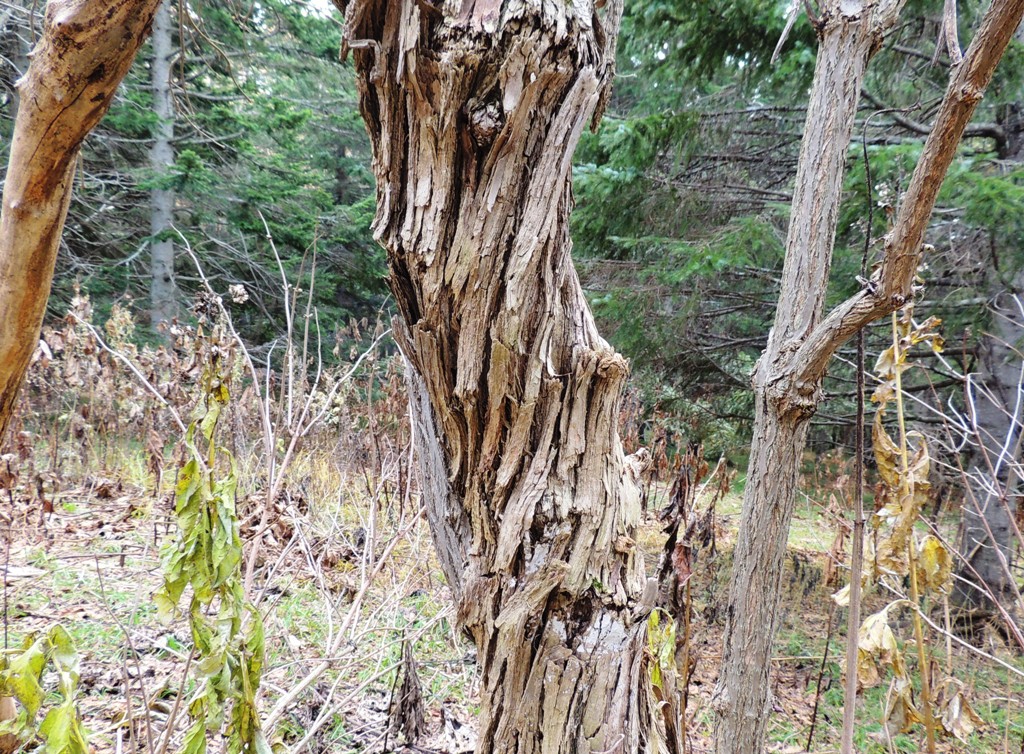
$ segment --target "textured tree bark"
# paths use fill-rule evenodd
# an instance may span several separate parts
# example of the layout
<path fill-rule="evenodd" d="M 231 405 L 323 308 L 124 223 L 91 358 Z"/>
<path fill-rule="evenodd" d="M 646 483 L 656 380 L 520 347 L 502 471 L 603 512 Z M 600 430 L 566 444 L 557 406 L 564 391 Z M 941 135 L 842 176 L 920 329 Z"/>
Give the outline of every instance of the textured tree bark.
<path fill-rule="evenodd" d="M 359 77 L 361 108 L 373 143 L 378 199 L 375 234 L 388 253 L 391 287 L 401 314 L 395 333 L 405 356 L 424 482 L 423 498 L 442 567 L 458 601 L 458 619 L 475 640 L 482 677 L 478 752 L 654 752 L 664 750 L 643 658 L 646 645 L 646 579 L 632 535 L 641 515 L 638 477 L 646 457 L 625 457 L 615 428 L 627 364 L 598 334 L 570 260 L 571 156 L 583 129 L 596 117 L 610 82 L 621 3 L 532 0 L 453 0 L 435 5 L 404 0 L 339 0 Z"/>
<path fill-rule="evenodd" d="M 38 338 L 53 275 L 54 263 L 68 206 L 74 170 L 81 142 L 107 111 L 117 86 L 125 75 L 148 31 L 158 0 L 52 0 L 47 7 L 43 35 L 33 54 L 28 72 L 18 85 L 22 97 L 13 133 L 0 220 L 0 436 L 6 429 L 17 393 Z"/>
<path fill-rule="evenodd" d="M 752 379 L 756 398 L 755 419 L 744 504 L 735 551 L 721 670 L 714 701 L 718 717 L 716 744 L 719 754 L 751 754 L 761 751 L 770 707 L 769 669 L 772 645 L 776 630 L 783 563 L 809 421 L 820 399 L 821 378 L 805 382 L 798 379 L 797 348 L 821 321 L 829 277 L 845 164 L 866 66 L 883 33 L 899 14 L 900 2 L 878 10 L 868 3 L 827 2 L 819 31 L 819 48 L 795 184 L 781 288 L 774 326 Z"/>
<path fill-rule="evenodd" d="M 971 420 L 977 431 L 977 453 L 970 475 L 971 488 L 965 498 L 963 508 L 963 534 L 959 548 L 964 560 L 959 564 L 952 602 L 964 612 L 957 618 L 967 626 L 998 613 L 1001 605 L 1010 615 L 1021 612 L 1020 593 L 1014 584 L 1010 564 L 1015 536 L 1014 516 L 1021 484 L 1019 477 L 1024 439 L 1024 407 L 1021 394 L 1022 367 L 1019 350 L 1024 331 L 1024 315 L 1013 295 L 1003 290 L 992 299 L 994 318 L 991 332 L 982 341 L 980 389 L 970 386 L 968 392 Z M 1024 275 L 1018 274 L 1015 289 L 1024 281 Z"/>
<path fill-rule="evenodd" d="M 173 29 L 170 0 L 164 0 L 157 10 L 153 21 L 151 79 L 156 120 L 153 135 L 154 139 L 149 156 L 154 179 L 159 183 L 151 190 L 150 233 L 152 237 L 150 253 L 151 267 L 150 297 L 151 301 L 151 323 L 154 328 L 161 323 L 169 323 L 177 314 L 177 290 L 174 279 L 174 243 L 168 232 L 172 226 L 176 191 L 168 184 L 169 171 L 175 160 L 173 144 L 175 117 L 171 87 L 171 72 L 173 52 Z"/>
<path fill-rule="evenodd" d="M 903 0 L 875 3 L 834 0 L 822 8 L 819 51 L 796 179 L 779 305 L 773 330 L 755 372 L 756 414 L 748 477 L 734 562 L 722 664 L 714 702 L 717 713 L 716 750 L 719 754 L 749 754 L 762 751 L 770 701 L 769 668 L 771 646 L 776 630 L 782 566 L 808 423 L 820 400 L 821 382 L 833 353 L 859 329 L 904 305 L 912 294 L 912 282 L 924 252 L 923 237 L 937 194 L 969 120 L 1024 13 L 1024 0 L 994 0 L 961 64 L 954 68 L 946 94 L 900 206 L 893 230 L 885 237 L 882 267 L 863 290 L 822 317 L 835 231 L 842 176 L 865 65 L 902 8 Z"/>
<path fill-rule="evenodd" d="M 1024 313 L 1019 302 L 1024 289 L 1024 273 L 1018 272 L 1010 282 L 999 279 L 998 267 L 993 264 L 991 309 L 993 316 L 991 331 L 984 336 L 980 355 L 982 389 L 969 389 L 968 402 L 973 408 L 971 419 L 978 431 L 975 440 L 978 450 L 970 476 L 971 487 L 963 505 L 963 534 L 959 549 L 964 558 L 959 562 L 952 602 L 962 610 L 958 621 L 971 631 L 976 621 L 1005 610 L 1010 617 L 1024 615 L 1024 606 L 1009 569 L 1014 543 L 1020 536 L 1015 520 L 1022 481 L 1020 477 L 1024 444 L 1024 406 L 1021 399 L 1021 349 L 1024 342 Z M 1000 158 L 1009 166 L 1024 163 L 1024 107 L 1019 103 L 1009 103 L 1000 108 L 996 121 L 1004 137 L 1000 145 Z M 1024 41 L 1023 25 L 1014 35 L 1017 42 Z"/>

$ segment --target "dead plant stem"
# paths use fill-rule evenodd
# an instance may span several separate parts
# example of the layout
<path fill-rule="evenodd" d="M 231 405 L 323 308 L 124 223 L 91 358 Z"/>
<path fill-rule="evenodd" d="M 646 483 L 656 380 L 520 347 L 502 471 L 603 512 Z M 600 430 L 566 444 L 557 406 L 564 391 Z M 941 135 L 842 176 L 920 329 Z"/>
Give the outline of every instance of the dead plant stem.
<path fill-rule="evenodd" d="M 131 635 L 127 628 L 110 605 L 107 598 L 101 569 L 98 558 L 94 560 L 101 601 L 121 631 L 124 635 L 138 674 L 139 688 L 143 698 L 143 705 L 147 713 L 145 718 L 147 742 L 150 751 L 154 752 L 154 740 L 150 715 L 148 713 L 150 699 L 146 688 L 139 655 Z M 130 716 L 131 702 L 129 679 L 126 671 L 123 667 L 125 678 L 125 687 L 126 703 Z M 132 738 L 135 738 L 134 730 L 132 730 Z"/>
<path fill-rule="evenodd" d="M 935 754 L 935 723 L 932 712 L 932 704 L 929 675 L 930 669 L 925 651 L 916 568 L 916 544 L 912 527 L 907 542 L 911 595 L 915 608 L 912 615 L 921 682 L 922 709 L 926 731 L 928 754 Z M 914 483 L 909 474 L 908 444 L 902 395 L 900 345 L 897 312 L 891 314 L 895 369 L 895 391 L 899 429 L 901 464 L 901 502 L 902 506 L 913 505 Z"/>

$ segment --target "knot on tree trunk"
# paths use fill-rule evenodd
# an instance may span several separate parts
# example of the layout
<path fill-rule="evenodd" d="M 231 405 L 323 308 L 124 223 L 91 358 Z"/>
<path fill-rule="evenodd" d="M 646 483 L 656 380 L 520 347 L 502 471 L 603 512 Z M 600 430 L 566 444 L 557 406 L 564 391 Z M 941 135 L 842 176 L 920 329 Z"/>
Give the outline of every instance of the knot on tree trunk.
<path fill-rule="evenodd" d="M 777 358 L 765 366 L 766 375 L 760 373 L 760 361 L 753 382 L 755 393 L 762 395 L 767 405 L 771 406 L 775 414 L 781 419 L 798 423 L 806 422 L 814 415 L 822 395 L 822 379 L 807 379 L 802 376 L 801 365 L 794 361 L 801 343 L 795 341 L 783 346 Z"/>

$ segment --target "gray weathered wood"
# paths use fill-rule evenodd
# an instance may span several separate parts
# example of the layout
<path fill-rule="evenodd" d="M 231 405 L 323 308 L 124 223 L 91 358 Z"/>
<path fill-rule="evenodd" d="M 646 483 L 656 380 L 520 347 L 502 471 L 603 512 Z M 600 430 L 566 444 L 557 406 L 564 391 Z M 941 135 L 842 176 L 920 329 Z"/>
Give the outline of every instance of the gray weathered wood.
<path fill-rule="evenodd" d="M 926 246 L 922 239 L 940 187 L 966 127 L 1024 11 L 1024 0 L 994 0 L 962 63 L 954 69 L 947 92 L 898 211 L 893 229 L 884 239 L 884 258 L 876 279 L 862 291 L 823 317 L 845 159 L 866 64 L 899 14 L 903 3 L 831 0 L 822 8 L 818 55 L 794 192 L 779 306 L 769 342 L 754 372 L 755 422 L 740 530 L 735 552 L 721 670 L 713 702 L 717 711 L 716 748 L 717 754 L 749 754 L 762 751 L 770 703 L 769 664 L 777 623 L 782 567 L 809 420 L 820 401 L 822 380 L 833 353 L 863 326 L 903 306 L 912 294 L 912 283 Z"/>

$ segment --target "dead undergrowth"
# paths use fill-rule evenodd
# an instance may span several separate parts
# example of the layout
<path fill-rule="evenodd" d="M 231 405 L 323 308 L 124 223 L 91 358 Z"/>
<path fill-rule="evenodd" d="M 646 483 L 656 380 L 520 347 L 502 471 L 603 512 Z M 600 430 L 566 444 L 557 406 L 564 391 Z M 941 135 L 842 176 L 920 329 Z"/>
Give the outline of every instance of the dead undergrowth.
<path fill-rule="evenodd" d="M 243 363 L 227 421 L 229 446 L 239 463 L 239 512 L 247 558 L 252 557 L 251 595 L 266 623 L 267 665 L 260 700 L 276 752 L 472 752 L 477 705 L 475 651 L 454 625 L 453 600 L 438 567 L 419 499 L 400 368 L 380 325 L 358 322 L 335 336 L 333 363 L 316 383 L 308 378 L 309 353 L 296 354 L 291 373 L 286 349 Z M 171 536 L 174 470 L 180 464 L 180 426 L 192 416 L 197 346 L 210 330 L 178 328 L 174 347 L 136 348 L 128 311 L 117 309 L 101 331 L 93 322 L 87 299 L 77 298 L 67 322 L 47 330 L 0 464 L 0 533 L 4 548 L 3 647 L 16 648 L 26 636 L 60 622 L 72 634 L 81 657 L 81 712 L 96 752 L 176 752 L 188 723 L 182 709 L 191 694 L 192 639 L 184 620 L 161 625 L 151 597 L 161 584 L 160 547 Z M 774 707 L 770 735 L 772 751 L 793 752 L 810 751 L 837 752 L 841 722 L 843 613 L 827 598 L 843 580 L 841 523 L 847 477 L 840 471 L 823 479 L 814 464 L 806 497 L 796 516 L 785 577 L 783 622 L 773 659 Z M 713 723 L 710 700 L 719 661 L 731 546 L 739 516 L 739 481 L 726 486 L 709 519 L 714 542 L 693 547 L 691 567 L 690 692 L 686 713 L 689 751 L 709 751 Z M 941 751 L 1019 752 L 1024 734 L 1021 678 L 996 661 L 1020 668 L 1020 663 L 995 633 L 980 640 L 989 659 L 954 643 L 948 656 L 942 636 L 932 642 L 935 663 L 953 663 L 972 683 L 973 704 L 988 724 L 964 742 L 944 741 Z M 658 513 L 665 505 L 674 468 L 665 437 L 655 453 L 659 478 L 650 483 L 647 523 L 637 537 L 653 573 L 666 538 Z M 885 689 L 868 689 L 859 708 L 858 752 L 916 752 L 915 736 L 888 735 L 880 722 Z M 304 404 L 318 419 L 313 425 L 296 421 Z M 711 496 L 706 489 L 695 503 L 703 511 Z"/>

